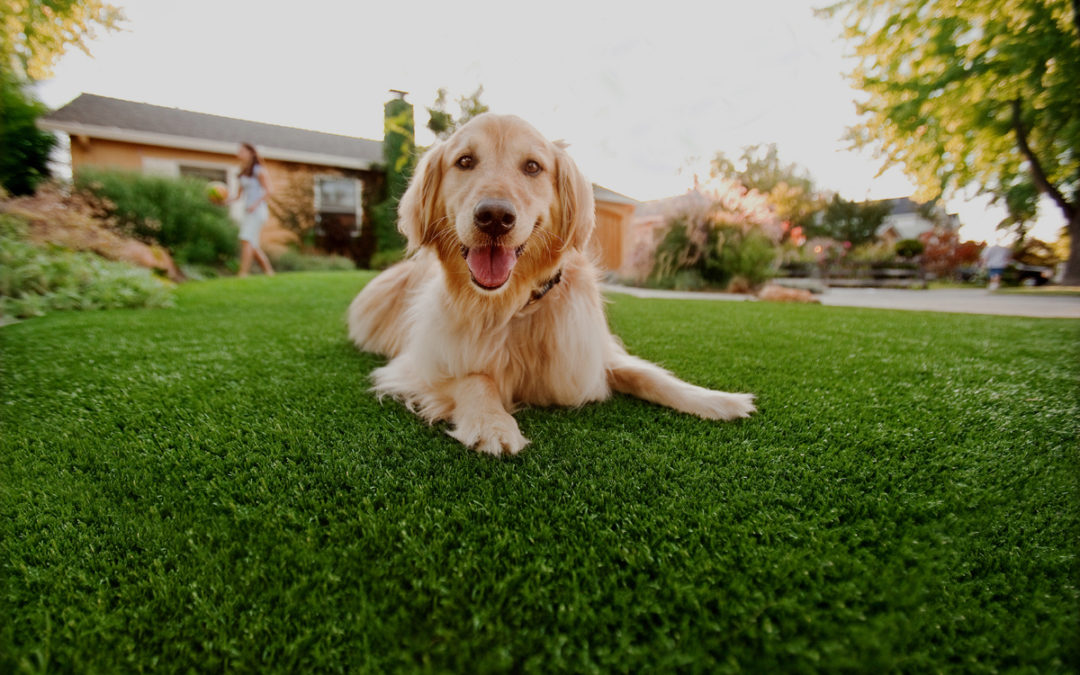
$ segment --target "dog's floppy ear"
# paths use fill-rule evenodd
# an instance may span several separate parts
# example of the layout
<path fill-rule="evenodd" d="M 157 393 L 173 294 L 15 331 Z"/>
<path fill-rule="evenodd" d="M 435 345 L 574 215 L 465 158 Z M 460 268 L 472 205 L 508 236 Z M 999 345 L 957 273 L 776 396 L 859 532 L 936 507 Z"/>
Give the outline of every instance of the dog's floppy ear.
<path fill-rule="evenodd" d="M 556 142 L 556 188 L 558 200 L 558 208 L 556 233 L 562 240 L 564 249 L 569 248 L 585 249 L 595 226 L 595 211 L 592 187 L 565 150 L 565 144 Z"/>
<path fill-rule="evenodd" d="M 434 240 L 437 222 L 445 217 L 444 207 L 440 194 L 443 171 L 442 164 L 444 145 L 440 144 L 429 149 L 420 160 L 408 187 L 398 206 L 398 229 L 407 239 L 409 253 Z"/>

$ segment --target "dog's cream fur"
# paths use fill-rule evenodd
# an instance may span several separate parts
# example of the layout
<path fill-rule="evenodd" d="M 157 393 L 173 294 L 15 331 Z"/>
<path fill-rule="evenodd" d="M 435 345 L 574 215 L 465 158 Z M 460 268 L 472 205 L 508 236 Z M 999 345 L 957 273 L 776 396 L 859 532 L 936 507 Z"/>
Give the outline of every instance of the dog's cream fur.
<path fill-rule="evenodd" d="M 731 420 L 753 413 L 752 395 L 717 392 L 686 383 L 656 365 L 630 355 L 607 328 L 596 271 L 585 251 L 594 223 L 593 190 L 561 146 L 546 141 L 535 129 L 517 117 L 483 114 L 425 153 L 399 207 L 399 224 L 413 256 L 380 274 L 361 291 L 348 310 L 349 335 L 359 348 L 389 357 L 389 363 L 373 372 L 374 392 L 399 399 L 431 424 L 442 419 L 450 423 L 449 434 L 467 446 L 489 454 L 518 453 L 527 443 L 511 413 L 518 405 L 575 406 L 608 398 L 613 389 L 708 419 Z M 470 271 L 464 252 L 494 244 L 521 251 L 507 281 L 494 290 L 482 287 Z M 474 225 L 474 206 L 483 199 L 500 199 L 513 205 L 518 219 L 509 232 L 493 238 Z M 561 271 L 560 280 L 536 301 L 531 298 Z"/>

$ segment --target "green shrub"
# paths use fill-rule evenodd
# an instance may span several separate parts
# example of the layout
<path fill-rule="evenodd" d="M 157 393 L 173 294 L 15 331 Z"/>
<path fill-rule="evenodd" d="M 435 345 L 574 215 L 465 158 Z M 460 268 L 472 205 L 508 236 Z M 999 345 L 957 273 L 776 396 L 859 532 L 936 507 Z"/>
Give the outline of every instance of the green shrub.
<path fill-rule="evenodd" d="M 346 257 L 337 255 L 319 255 L 305 254 L 290 247 L 272 261 L 274 268 L 278 271 L 339 271 L 356 270 L 356 265 L 352 260 Z"/>
<path fill-rule="evenodd" d="M 136 237 L 155 242 L 167 248 L 178 263 L 218 264 L 236 255 L 238 248 L 238 231 L 225 208 L 211 203 L 207 198 L 205 182 L 192 178 L 173 178 L 133 173 L 85 169 L 79 172 L 76 181 L 78 188 L 90 191 L 105 202 L 105 209 L 121 228 Z"/>
<path fill-rule="evenodd" d="M 656 250 L 654 267 L 649 279 L 652 286 L 692 290 L 708 286 L 726 288 L 736 279 L 740 290 L 759 286 L 775 275 L 780 252 L 774 242 L 758 228 L 727 224 L 716 220 L 701 220 L 683 216 L 673 220 Z"/>
<path fill-rule="evenodd" d="M 681 291 L 695 291 L 705 289 L 708 285 L 706 281 L 698 270 L 694 269 L 678 270 L 671 278 L 671 289 Z"/>
<path fill-rule="evenodd" d="M 889 264 L 894 262 L 897 254 L 894 246 L 890 246 L 887 241 L 875 241 L 860 244 L 854 247 L 849 254 L 849 259 L 857 263 L 878 264 Z"/>
<path fill-rule="evenodd" d="M 906 239 L 896 242 L 895 249 L 897 255 L 903 258 L 912 258 L 922 253 L 925 249 L 924 244 L 917 239 Z"/>
<path fill-rule="evenodd" d="M 710 253 L 704 259 L 704 279 L 725 288 L 735 279 L 739 279 L 751 287 L 758 287 L 775 275 L 778 258 L 778 250 L 772 240 L 758 229 L 744 229 L 737 226 L 717 226 L 710 231 Z"/>
<path fill-rule="evenodd" d="M 171 288 L 148 270 L 125 263 L 108 261 L 90 253 L 75 252 L 55 247 L 42 247 L 32 244 L 26 237 L 26 223 L 10 215 L 0 215 L 0 316 L 26 317 L 41 316 L 52 310 L 169 306 L 172 302 Z"/>

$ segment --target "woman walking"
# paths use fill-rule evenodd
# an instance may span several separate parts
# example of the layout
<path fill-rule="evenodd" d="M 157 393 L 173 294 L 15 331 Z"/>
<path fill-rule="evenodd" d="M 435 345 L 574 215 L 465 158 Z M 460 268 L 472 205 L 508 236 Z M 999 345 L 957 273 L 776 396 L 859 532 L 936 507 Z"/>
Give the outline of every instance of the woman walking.
<path fill-rule="evenodd" d="M 244 197 L 245 210 L 240 228 L 241 254 L 239 277 L 246 277 L 250 270 L 253 257 L 268 276 L 274 276 L 274 271 L 272 265 L 260 246 L 260 233 L 269 216 L 267 200 L 270 194 L 268 174 L 254 146 L 248 143 L 241 143 L 236 155 L 243 167 L 239 177 L 240 188 L 236 196 L 226 201 L 230 204 Z"/>

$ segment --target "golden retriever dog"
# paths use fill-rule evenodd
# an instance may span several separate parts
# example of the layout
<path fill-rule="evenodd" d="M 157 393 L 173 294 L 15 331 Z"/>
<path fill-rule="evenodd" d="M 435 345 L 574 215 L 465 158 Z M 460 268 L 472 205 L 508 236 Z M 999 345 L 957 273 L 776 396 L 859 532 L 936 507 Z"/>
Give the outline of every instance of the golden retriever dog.
<path fill-rule="evenodd" d="M 372 372 L 375 393 L 398 399 L 429 423 L 448 421 L 448 434 L 470 448 L 495 455 L 519 453 L 528 443 L 511 413 L 520 406 L 578 406 L 608 398 L 615 390 L 707 419 L 730 420 L 754 412 L 753 395 L 725 393 L 688 384 L 658 366 L 629 354 L 608 329 L 597 272 L 586 250 L 595 223 L 592 188 L 561 145 L 550 142 L 519 117 L 483 114 L 466 123 L 449 138 L 426 151 L 399 206 L 399 228 L 407 239 L 410 257 L 380 274 L 359 293 L 348 310 L 348 335 L 360 349 L 387 356 L 388 363 Z"/>

